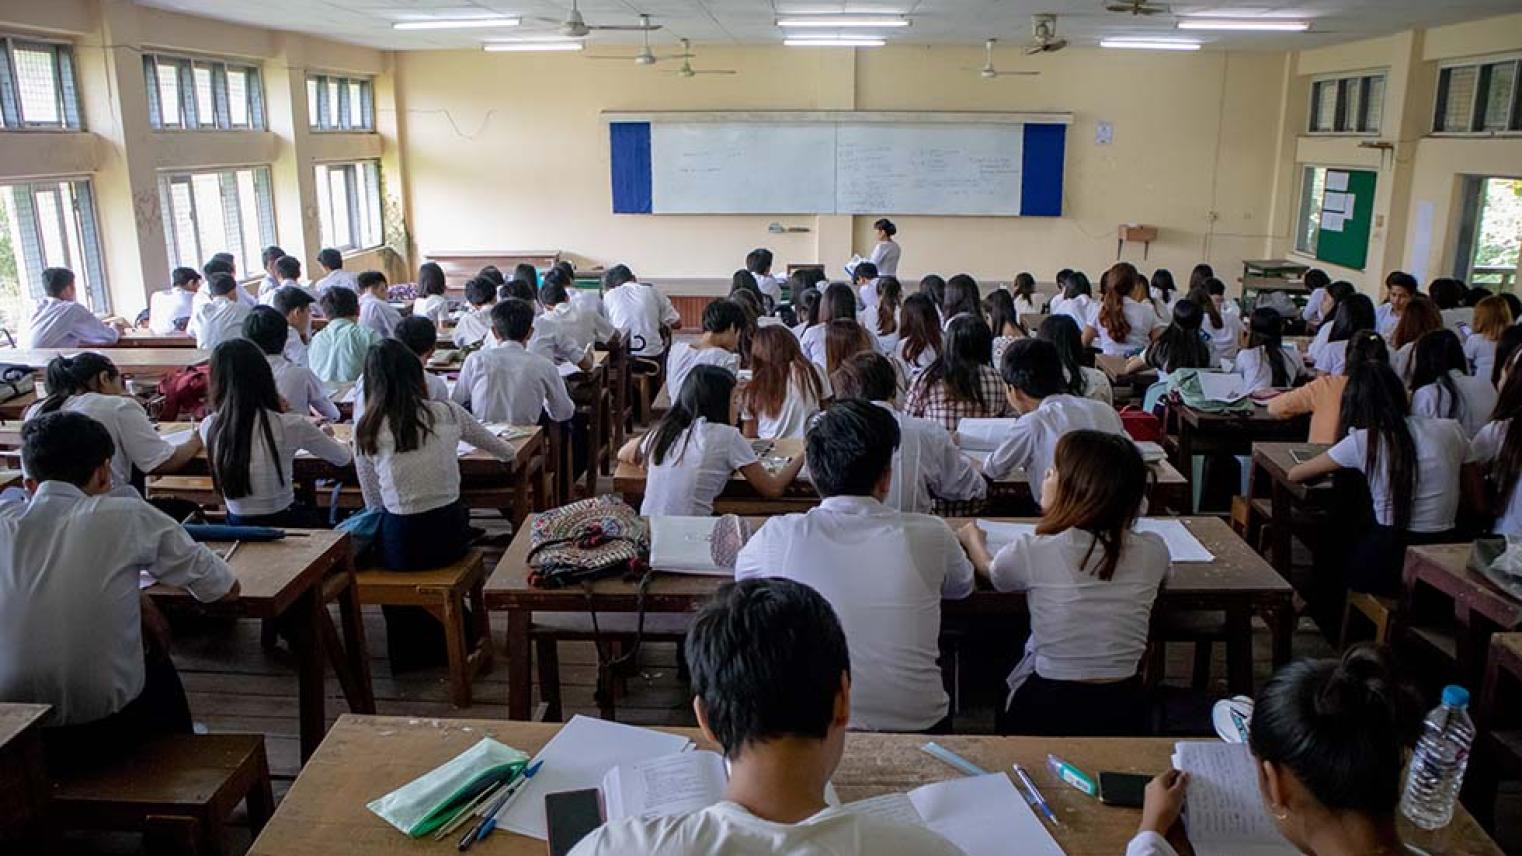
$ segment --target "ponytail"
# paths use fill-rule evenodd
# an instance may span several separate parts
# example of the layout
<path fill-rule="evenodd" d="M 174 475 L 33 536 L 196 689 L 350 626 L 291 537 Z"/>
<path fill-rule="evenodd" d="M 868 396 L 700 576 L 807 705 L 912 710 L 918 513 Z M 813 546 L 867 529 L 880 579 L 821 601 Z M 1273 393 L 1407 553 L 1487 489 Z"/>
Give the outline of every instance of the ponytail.
<path fill-rule="evenodd" d="M 1132 264 L 1122 262 L 1112 266 L 1102 280 L 1106 283 L 1098 316 L 1099 323 L 1106 330 L 1113 341 L 1122 343 L 1130 335 L 1132 327 L 1124 313 L 1125 298 L 1131 295 L 1138 273 Z"/>
<path fill-rule="evenodd" d="M 97 391 L 95 385 L 98 377 L 103 373 L 113 379 L 119 376 L 119 371 L 109 358 L 95 352 L 84 352 L 71 357 L 57 357 L 50 361 L 46 369 L 45 378 L 48 394 L 36 412 L 36 416 L 59 410 L 68 399 L 76 395 Z"/>

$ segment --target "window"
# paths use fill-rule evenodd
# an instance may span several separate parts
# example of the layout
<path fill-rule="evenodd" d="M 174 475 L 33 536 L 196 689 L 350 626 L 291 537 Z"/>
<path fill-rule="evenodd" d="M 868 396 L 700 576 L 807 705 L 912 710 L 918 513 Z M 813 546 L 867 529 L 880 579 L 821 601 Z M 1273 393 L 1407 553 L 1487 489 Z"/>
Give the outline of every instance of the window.
<path fill-rule="evenodd" d="M 5 57 L 0 57 L 0 127 L 9 130 L 33 129 L 82 130 L 72 52 L 68 45 L 11 38 L 0 38 Z"/>
<path fill-rule="evenodd" d="M 378 160 L 353 163 L 317 165 L 316 178 L 322 246 L 347 251 L 370 248 L 380 245 L 383 239 Z"/>
<path fill-rule="evenodd" d="M 1380 73 L 1316 80 L 1312 82 L 1309 127 L 1310 133 L 1341 133 L 1378 134 L 1380 129 L 1386 75 Z"/>
<path fill-rule="evenodd" d="M 1519 59 L 1507 59 L 1443 67 L 1440 71 L 1434 117 L 1434 133 L 1479 134 L 1516 132 L 1522 130 L 1522 89 L 1519 85 Z"/>
<path fill-rule="evenodd" d="M 312 130 L 331 131 L 374 131 L 374 113 L 372 84 L 370 80 L 322 75 L 310 75 L 307 79 L 307 96 L 310 126 Z"/>
<path fill-rule="evenodd" d="M 25 315 L 26 299 L 43 296 L 41 274 L 46 267 L 66 267 L 76 272 L 78 299 L 95 312 L 109 311 L 100 240 L 89 181 L 84 179 L 60 179 L 0 186 L 0 274 L 0 323 L 12 330 Z"/>
<path fill-rule="evenodd" d="M 143 57 L 151 125 L 159 129 L 206 130 L 262 130 L 265 126 L 262 86 L 257 68 L 223 61 L 148 54 Z"/>
<path fill-rule="evenodd" d="M 1319 167 L 1305 167 L 1303 173 L 1295 247 L 1298 252 L 1311 256 L 1315 256 L 1321 218 L 1321 209 L 1325 191 L 1327 169 Z"/>
<path fill-rule="evenodd" d="M 275 243 L 274 215 L 269 170 L 265 166 L 223 170 L 165 173 L 160 176 L 160 194 L 168 251 L 173 265 L 198 268 L 216 252 L 231 252 L 237 259 L 237 269 L 244 278 L 261 273 L 260 253 L 263 247 Z"/>
<path fill-rule="evenodd" d="M 1494 290 L 1515 291 L 1518 271 L 1522 266 L 1522 179 L 1471 175 L 1463 177 L 1459 240 L 1455 260 L 1454 276 L 1466 282 Z"/>

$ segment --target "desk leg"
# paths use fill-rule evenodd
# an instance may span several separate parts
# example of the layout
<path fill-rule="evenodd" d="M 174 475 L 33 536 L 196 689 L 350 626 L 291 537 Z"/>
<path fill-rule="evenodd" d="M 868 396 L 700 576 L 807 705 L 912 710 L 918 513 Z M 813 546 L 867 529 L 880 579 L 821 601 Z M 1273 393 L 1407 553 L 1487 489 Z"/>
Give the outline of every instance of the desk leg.
<path fill-rule="evenodd" d="M 1292 595 L 1267 610 L 1264 615 L 1270 631 L 1272 662 L 1275 670 L 1289 663 L 1292 658 L 1292 646 L 1296 623 L 1296 615 Z"/>
<path fill-rule="evenodd" d="M 531 719 L 532 685 L 532 660 L 529 637 L 530 612 L 525 609 L 510 609 L 508 613 L 508 620 L 506 636 L 506 648 L 508 663 L 508 719 L 524 721 Z"/>
<path fill-rule="evenodd" d="M 364 630 L 362 608 L 354 575 L 352 554 L 344 563 L 341 572 L 348 580 L 339 602 L 340 616 L 342 625 L 345 660 L 352 690 L 346 687 L 346 699 L 352 712 L 362 714 L 375 714 L 376 706 L 370 669 L 370 659 Z"/>
<path fill-rule="evenodd" d="M 323 737 L 326 723 L 325 702 L 325 668 L 321 626 L 323 608 L 318 588 L 314 587 L 302 595 L 288 613 L 292 648 L 297 660 L 299 695 L 299 723 L 301 754 L 303 763 L 315 752 Z"/>
<path fill-rule="evenodd" d="M 1275 478 L 1272 482 L 1271 495 L 1272 521 L 1271 562 L 1275 569 L 1284 579 L 1289 580 L 1293 571 L 1292 543 L 1293 504 L 1287 487 Z"/>
<path fill-rule="evenodd" d="M 1228 689 L 1234 694 L 1252 695 L 1252 640 L 1251 611 L 1244 607 L 1233 607 L 1227 610 L 1227 647 Z"/>

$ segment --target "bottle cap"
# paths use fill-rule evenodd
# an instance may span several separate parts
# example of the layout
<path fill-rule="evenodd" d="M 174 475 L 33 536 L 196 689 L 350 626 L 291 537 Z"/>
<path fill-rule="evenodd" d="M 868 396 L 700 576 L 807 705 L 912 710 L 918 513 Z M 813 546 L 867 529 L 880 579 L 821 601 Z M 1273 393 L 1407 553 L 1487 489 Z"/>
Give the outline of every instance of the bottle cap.
<path fill-rule="evenodd" d="M 1470 699 L 1470 692 L 1462 686 L 1450 685 L 1443 688 L 1441 699 L 1443 705 L 1458 708 L 1466 708 Z"/>

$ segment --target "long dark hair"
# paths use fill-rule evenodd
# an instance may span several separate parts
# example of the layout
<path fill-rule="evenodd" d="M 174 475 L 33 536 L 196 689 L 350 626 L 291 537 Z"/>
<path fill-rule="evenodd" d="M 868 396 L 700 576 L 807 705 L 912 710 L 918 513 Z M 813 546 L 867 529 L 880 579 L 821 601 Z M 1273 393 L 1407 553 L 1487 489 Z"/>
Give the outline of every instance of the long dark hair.
<path fill-rule="evenodd" d="M 1064 299 L 1073 299 L 1080 296 L 1092 297 L 1090 280 L 1082 271 L 1071 271 L 1064 281 L 1062 295 Z"/>
<path fill-rule="evenodd" d="M 805 329 L 819 323 L 820 305 L 822 301 L 821 293 L 817 289 L 810 287 L 804 289 L 800 292 L 794 291 L 793 296 L 793 303 L 796 308 L 798 320 L 805 325 Z"/>
<path fill-rule="evenodd" d="M 419 293 L 425 295 L 442 295 L 446 293 L 446 279 L 441 266 L 433 262 L 425 262 L 419 268 L 417 285 Z"/>
<path fill-rule="evenodd" d="M 1124 342 L 1131 333 L 1131 325 L 1124 313 L 1125 299 L 1131 296 L 1137 279 L 1139 275 L 1134 266 L 1125 262 L 1120 262 L 1111 267 L 1101 281 L 1105 286 L 1097 319 L 1100 326 L 1106 330 L 1112 340 L 1117 343 Z"/>
<path fill-rule="evenodd" d="M 1174 304 L 1172 320 L 1145 353 L 1145 362 L 1157 370 L 1170 373 L 1187 368 L 1208 368 L 1211 364 L 1211 348 L 1201 336 L 1202 314 L 1201 308 L 1194 299 L 1181 299 Z"/>
<path fill-rule="evenodd" d="M 795 383 L 802 394 L 812 397 L 816 403 L 824 400 L 826 393 L 813 366 L 802 353 L 797 338 L 785 329 L 773 325 L 759 328 L 754 334 L 751 356 L 752 377 L 743 394 L 749 411 L 772 419 L 779 414 L 790 393 L 791 384 Z"/>
<path fill-rule="evenodd" d="M 900 327 L 903 359 L 912 364 L 927 350 L 937 355 L 941 352 L 943 339 L 941 326 L 935 303 L 929 295 L 921 293 L 908 296 L 904 301 Z"/>
<path fill-rule="evenodd" d="M 873 339 L 865 328 L 855 321 L 844 319 L 834 319 L 826 327 L 824 341 L 826 357 L 826 376 L 832 375 L 837 368 L 850 357 L 863 352 L 875 352 Z"/>
<path fill-rule="evenodd" d="M 1087 567 L 1096 547 L 1103 550 L 1095 575 L 1102 581 L 1112 580 L 1118 565 L 1127 533 L 1132 529 L 1141 511 L 1150 473 L 1134 442 L 1127 437 L 1094 430 L 1080 429 L 1063 434 L 1055 447 L 1053 466 L 1058 474 L 1057 497 L 1051 508 L 1045 509 L 1036 529 L 1037 534 L 1058 534 L 1072 527 L 1086 531 L 1095 536 L 1079 567 Z"/>
<path fill-rule="evenodd" d="M 1514 325 L 1505 329 L 1497 341 L 1495 356 L 1490 378 L 1493 385 L 1500 386 L 1501 377 L 1516 354 L 1522 347 L 1522 325 Z"/>
<path fill-rule="evenodd" d="M 698 365 L 690 371 L 677 398 L 652 431 L 650 436 L 642 446 L 645 458 L 654 465 L 663 464 L 676 441 L 701 417 L 714 424 L 729 424 L 731 398 L 736 382 L 736 376 L 727 370 L 713 365 Z"/>
<path fill-rule="evenodd" d="M 386 339 L 370 348 L 365 360 L 363 375 L 366 408 L 355 430 L 356 445 L 361 453 L 374 456 L 379 452 L 378 437 L 383 426 L 388 427 L 392 435 L 396 454 L 416 450 L 434 429 L 434 415 L 427 405 L 427 395 L 422 363 L 406 345 L 394 339 Z"/>
<path fill-rule="evenodd" d="M 983 305 L 991 332 L 995 338 L 1008 335 L 1005 328 L 1014 328 L 1017 332 L 1022 330 L 1012 296 L 1009 292 L 1002 289 L 995 289 L 984 300 Z"/>
<path fill-rule="evenodd" d="M 878 295 L 876 326 L 876 334 L 882 336 L 892 334 L 898 330 L 898 313 L 903 300 L 901 283 L 896 277 L 884 275 L 878 278 L 876 284 Z"/>
<path fill-rule="evenodd" d="M 1416 294 L 1409 299 L 1391 335 L 1390 347 L 1398 350 L 1405 345 L 1416 341 L 1426 334 L 1443 328 L 1444 324 L 1441 312 L 1430 298 L 1424 295 Z"/>
<path fill-rule="evenodd" d="M 937 383 L 944 383 L 952 398 L 975 402 L 986 411 L 998 403 L 986 401 L 981 378 L 982 371 L 992 363 L 992 336 L 986 324 L 977 316 L 962 315 L 952 319 L 946 331 L 945 343 L 937 358 L 926 369 L 917 381 L 929 387 Z"/>
<path fill-rule="evenodd" d="M 1174 278 L 1170 270 L 1165 268 L 1157 268 L 1150 279 L 1149 288 L 1162 292 L 1162 299 L 1165 305 L 1172 297 L 1173 293 L 1177 288 Z"/>
<path fill-rule="evenodd" d="M 1405 531 L 1410 523 L 1417 479 L 1417 450 L 1407 422 L 1410 408 L 1405 388 L 1388 364 L 1370 360 L 1349 363 L 1347 370 L 1348 381 L 1342 396 L 1338 437 L 1346 436 L 1352 429 L 1366 429 L 1367 446 L 1364 469 L 1371 481 L 1381 460 L 1386 463 L 1392 510 L 1391 526 L 1397 531 Z"/>
<path fill-rule="evenodd" d="M 1191 292 L 1197 288 L 1204 287 L 1207 281 L 1215 277 L 1214 271 L 1211 265 L 1204 263 L 1199 263 L 1192 269 L 1188 285 L 1188 291 Z"/>
<path fill-rule="evenodd" d="M 1501 389 L 1493 412 L 1490 417 L 1491 421 L 1509 420 L 1503 442 L 1490 474 L 1496 497 L 1500 502 L 1508 502 L 1522 477 L 1522 370 L 1509 372 Z"/>
<path fill-rule="evenodd" d="M 76 395 L 96 391 L 95 385 L 99 375 L 103 373 L 113 379 L 119 376 L 119 371 L 109 358 L 94 352 L 83 352 L 72 357 L 56 357 L 48 363 L 45 378 L 48 394 L 39 407 L 36 416 L 59 410 L 68 399 Z"/>
<path fill-rule="evenodd" d="M 1088 379 L 1084 371 L 1083 359 L 1085 352 L 1081 339 L 1081 333 L 1076 322 L 1070 316 L 1060 314 L 1047 316 L 1038 327 L 1037 338 L 1051 343 L 1056 349 L 1067 380 L 1067 393 L 1077 396 L 1085 396 L 1088 391 Z"/>
<path fill-rule="evenodd" d="M 1189 291 L 1186 299 L 1196 303 L 1210 320 L 1211 328 L 1219 331 L 1224 325 L 1223 315 L 1213 298 L 1212 293 L 1207 284 L 1214 279 L 1207 279 L 1207 283 Z"/>
<path fill-rule="evenodd" d="M 1352 294 L 1337 303 L 1328 341 L 1332 342 L 1348 340 L 1359 330 L 1375 330 L 1375 314 L 1372 302 L 1368 296 L 1361 294 Z"/>
<path fill-rule="evenodd" d="M 967 313 L 981 320 L 983 319 L 979 286 L 974 278 L 966 274 L 958 274 L 951 277 L 946 283 L 943 306 L 943 316 L 949 320 L 959 314 Z"/>
<path fill-rule="evenodd" d="M 1262 348 L 1264 358 L 1271 368 L 1271 385 L 1275 387 L 1284 387 L 1289 385 L 1292 380 L 1288 356 L 1283 349 L 1282 338 L 1283 322 L 1278 312 L 1271 308 L 1265 306 L 1253 310 L 1249 317 L 1249 329 L 1248 348 Z"/>
<path fill-rule="evenodd" d="M 1411 359 L 1411 381 L 1410 388 L 1412 392 L 1435 382 L 1447 396 L 1446 412 L 1440 413 L 1443 418 L 1458 418 L 1461 403 L 1458 390 L 1451 375 L 1452 370 L 1468 375 L 1468 361 L 1456 333 L 1447 329 L 1440 329 L 1425 334 L 1416 340 Z"/>
<path fill-rule="evenodd" d="M 247 339 L 232 339 L 219 344 L 210 356 L 209 402 L 217 417 L 208 436 L 208 456 L 217 488 L 226 499 L 240 499 L 253 493 L 250 467 L 256 429 L 264 442 L 270 459 L 275 460 L 279 453 L 269 413 L 281 411 L 280 398 L 269 363 L 260 349 Z M 282 486 L 285 476 L 278 462 L 274 468 Z"/>
<path fill-rule="evenodd" d="M 918 293 L 929 296 L 934 306 L 938 308 L 942 306 L 945 300 L 946 280 L 937 274 L 930 274 L 925 276 L 920 280 Z"/>
<path fill-rule="evenodd" d="M 856 320 L 856 295 L 851 286 L 837 282 L 829 285 L 823 292 L 818 319 L 821 323 L 839 319 Z"/>

